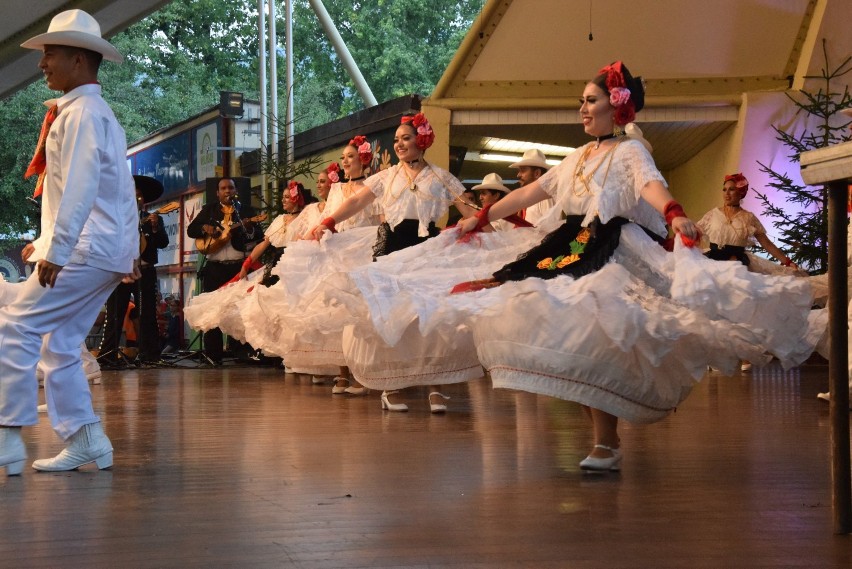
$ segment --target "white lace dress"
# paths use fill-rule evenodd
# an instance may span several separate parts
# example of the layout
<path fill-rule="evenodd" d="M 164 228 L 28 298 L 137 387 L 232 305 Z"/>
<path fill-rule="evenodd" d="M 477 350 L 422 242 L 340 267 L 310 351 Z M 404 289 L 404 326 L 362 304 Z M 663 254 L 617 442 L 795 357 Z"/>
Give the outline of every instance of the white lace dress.
<path fill-rule="evenodd" d="M 243 313 L 244 320 L 258 336 L 250 343 L 267 353 L 281 356 L 288 368 L 303 369 L 321 366 L 341 366 L 350 364 L 343 354 L 344 328 L 362 322 L 368 322 L 367 309 L 349 273 L 358 267 L 384 263 L 384 256 L 373 263 L 373 249 L 377 236 L 377 227 L 369 226 L 347 229 L 335 234 L 326 234 L 320 242 L 302 241 L 291 244 L 285 257 L 272 272 L 281 278 L 278 283 L 256 295 L 256 306 Z M 449 205 L 465 189 L 449 172 L 434 166 L 425 167 L 413 181 L 408 179 L 400 166 L 396 165 L 366 179 L 365 184 L 377 196 L 373 203 L 392 229 L 408 218 L 417 220 L 418 234 L 428 235 L 429 225 L 445 215 Z M 481 373 L 481 369 L 473 354 L 473 365 L 477 378 Z M 332 206 L 327 206 L 326 213 L 333 212 Z M 338 227 L 346 228 L 345 222 Z"/>
<path fill-rule="evenodd" d="M 198 330 L 206 331 L 218 328 L 230 336 L 241 341 L 248 341 L 247 336 L 252 335 L 246 329 L 242 313 L 251 296 L 264 287 L 259 285 L 264 273 L 264 267 L 249 274 L 247 279 L 228 284 L 215 291 L 200 294 L 192 298 L 184 310 L 184 316 L 191 327 Z M 317 224 L 321 214 L 318 202 L 307 205 L 298 216 L 285 214 L 277 216 L 264 232 L 273 247 L 284 247 Z"/>
<path fill-rule="evenodd" d="M 574 179 L 583 148 L 541 177 L 541 186 L 560 205 L 540 222 L 541 228 L 483 234 L 461 245 L 450 233 L 352 273 L 368 307 L 374 336 L 384 346 L 402 346 L 415 353 L 421 336 L 427 345 L 436 337 L 455 342 L 461 352 L 475 350 L 479 362 L 489 370 L 495 387 L 518 389 L 580 402 L 635 422 L 651 422 L 665 417 L 684 399 L 709 364 L 731 373 L 741 358 L 761 364 L 775 355 L 787 367 L 803 361 L 811 352 L 822 330 L 810 315 L 811 292 L 806 280 L 749 273 L 740 263 L 718 263 L 677 243 L 674 253 L 668 253 L 640 227 L 661 236 L 666 233 L 662 217 L 640 197 L 640 191 L 650 180 L 665 182 L 641 143 L 627 140 L 616 147 L 611 164 L 596 169 L 588 191 Z M 582 216 L 585 227 L 597 216 L 604 223 L 618 216 L 628 219 L 611 260 L 599 270 L 578 278 L 562 275 L 549 279 L 529 278 L 474 292 L 450 295 L 450 288 L 458 282 L 484 278 L 560 223 L 560 212 Z M 377 368 L 381 363 L 370 359 L 382 350 L 356 350 L 344 343 L 351 368 Z M 585 165 L 586 173 L 596 168 L 594 158 Z"/>

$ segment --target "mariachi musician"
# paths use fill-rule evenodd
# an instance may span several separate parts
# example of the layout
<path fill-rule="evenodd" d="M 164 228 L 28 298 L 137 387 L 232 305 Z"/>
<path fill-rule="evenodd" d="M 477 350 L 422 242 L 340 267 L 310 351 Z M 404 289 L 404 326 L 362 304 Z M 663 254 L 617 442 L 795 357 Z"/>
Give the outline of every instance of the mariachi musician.
<path fill-rule="evenodd" d="M 135 293 L 135 300 L 139 316 L 138 347 L 137 363 L 143 364 L 155 362 L 160 359 L 161 349 L 156 318 L 157 275 L 155 266 L 158 261 L 158 250 L 168 246 L 169 240 L 161 217 L 156 213 L 149 213 L 144 206 L 154 201 L 162 195 L 164 190 L 163 185 L 155 179 L 147 176 L 133 175 L 140 218 L 139 228 L 140 234 L 140 264 L 141 278 L 135 282 L 121 282 L 107 300 L 104 332 L 98 359 L 102 367 L 111 367 L 120 366 L 123 362 L 123 358 L 119 356 L 119 340 L 131 295 Z"/>
<path fill-rule="evenodd" d="M 236 186 L 233 178 L 225 177 L 219 180 L 217 187 L 217 201 L 205 205 L 187 227 L 187 236 L 196 239 L 200 251 L 206 255 L 206 263 L 201 275 L 203 292 L 211 292 L 225 284 L 239 273 L 247 251 L 251 250 L 255 233 L 263 236 L 251 220 L 255 215 L 254 209 L 249 205 L 241 205 L 236 198 Z M 217 328 L 204 333 L 203 339 L 205 355 L 216 365 L 221 364 L 224 350 L 222 331 Z M 241 345 L 239 349 L 243 352 L 247 352 L 247 346 Z"/>

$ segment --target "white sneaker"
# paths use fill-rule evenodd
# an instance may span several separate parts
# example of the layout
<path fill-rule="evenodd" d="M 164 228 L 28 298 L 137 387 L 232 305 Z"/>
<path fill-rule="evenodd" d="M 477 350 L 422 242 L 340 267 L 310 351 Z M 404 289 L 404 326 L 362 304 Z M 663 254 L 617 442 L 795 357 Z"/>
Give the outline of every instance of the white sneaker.
<path fill-rule="evenodd" d="M 101 371 L 99 368 L 97 370 L 86 373 L 87 380 L 94 385 L 98 385 L 101 384 L 101 380 L 102 376 Z"/>
<path fill-rule="evenodd" d="M 111 468 L 113 461 L 113 449 L 110 441 L 103 431 L 101 423 L 97 422 L 85 425 L 70 437 L 68 446 L 53 458 L 36 460 L 32 465 L 35 470 L 52 472 L 73 470 L 90 463 L 95 462 L 99 469 Z"/>
<path fill-rule="evenodd" d="M 45 404 L 41 404 L 37 406 L 37 412 L 40 413 L 47 413 L 48 411 L 48 407 L 46 403 Z"/>
<path fill-rule="evenodd" d="M 824 401 L 829 402 L 830 400 L 830 392 L 825 392 L 823 393 L 818 393 L 817 398 Z"/>
<path fill-rule="evenodd" d="M 747 372 L 752 370 L 752 365 L 751 363 L 747 361 L 743 361 L 741 365 L 741 371 L 743 372 Z"/>

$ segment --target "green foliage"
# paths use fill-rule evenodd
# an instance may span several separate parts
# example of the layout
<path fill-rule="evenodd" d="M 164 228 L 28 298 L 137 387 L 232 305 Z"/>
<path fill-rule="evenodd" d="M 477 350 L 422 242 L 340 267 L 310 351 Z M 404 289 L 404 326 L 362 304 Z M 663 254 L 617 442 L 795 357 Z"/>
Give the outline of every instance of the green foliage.
<path fill-rule="evenodd" d="M 349 0 L 324 0 L 324 5 L 379 103 L 411 92 L 429 95 L 446 68 L 473 20 L 482 8 L 483 0 L 374 0 L 370 2 L 353 2 Z M 307 0 L 294 0 L 295 105 L 297 112 L 297 130 L 301 131 L 326 121 L 327 115 L 336 118 L 363 108 L 363 104 L 312 10 Z M 309 100 L 312 113 L 321 109 L 316 117 L 300 113 Z"/>
<path fill-rule="evenodd" d="M 122 66 L 104 62 L 99 76 L 106 97 L 131 142 L 190 117 L 218 103 L 220 90 L 242 91 L 248 99 L 259 99 L 258 68 L 257 3 L 243 0 L 175 0 L 110 40 L 126 58 Z M 429 94 L 446 67 L 469 26 L 482 7 L 483 0 L 373 0 L 369 2 L 324 0 L 326 7 L 379 102 L 409 93 Z M 307 0 L 294 0 L 294 103 L 296 132 L 325 123 L 364 107 Z M 0 164 L 5 175 L 0 182 L 0 195 L 7 205 L 0 213 L 0 234 L 15 235 L 32 229 L 37 223 L 26 197 L 31 195 L 35 182 L 21 179 L 34 149 L 44 111 L 41 101 L 54 96 L 41 80 L 0 102 L 0 129 L 8 135 L 0 140 Z M 277 0 L 279 111 L 275 118 L 285 116 L 286 88 L 284 81 L 284 39 L 283 0 Z M 274 165 L 265 156 L 266 171 L 284 180 L 296 166 Z"/>
<path fill-rule="evenodd" d="M 828 231 L 827 208 L 828 186 L 812 187 L 798 185 L 785 173 L 776 171 L 758 161 L 761 171 L 769 175 L 771 181 L 767 184 L 785 197 L 785 202 L 797 205 L 792 212 L 771 202 L 766 193 L 754 192 L 763 204 L 763 212 L 773 219 L 773 225 L 781 233 L 781 240 L 794 248 L 791 258 L 797 265 L 813 274 L 825 273 L 828 267 L 827 235 Z M 819 120 L 814 130 L 805 130 L 799 134 L 784 131 L 773 126 L 777 139 L 791 150 L 790 159 L 797 162 L 802 152 L 832 145 L 852 140 L 852 136 L 847 133 L 851 123 L 838 124 L 831 119 L 840 111 L 852 107 L 852 98 L 846 85 L 843 93 L 832 92 L 832 81 L 852 71 L 852 56 L 848 57 L 838 66 L 832 69 L 825 53 L 825 66 L 818 77 L 811 76 L 807 79 L 820 79 L 824 84 L 815 94 L 800 89 L 798 98 L 787 95 L 798 108 L 796 113 L 803 112 Z"/>

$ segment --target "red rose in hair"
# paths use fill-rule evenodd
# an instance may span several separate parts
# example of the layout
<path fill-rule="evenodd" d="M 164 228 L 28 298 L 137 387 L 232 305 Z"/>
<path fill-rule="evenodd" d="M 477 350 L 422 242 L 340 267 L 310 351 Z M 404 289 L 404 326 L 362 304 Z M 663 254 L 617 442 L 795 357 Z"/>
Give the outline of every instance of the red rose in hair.
<path fill-rule="evenodd" d="M 296 204 L 300 207 L 304 206 L 304 196 L 302 192 L 302 185 L 292 179 L 288 184 L 288 196 L 290 201 Z"/>
<path fill-rule="evenodd" d="M 366 136 L 360 135 L 358 135 L 349 141 L 349 145 L 350 145 L 357 149 L 363 144 L 367 141 Z"/>
<path fill-rule="evenodd" d="M 631 122 L 635 119 L 635 106 L 632 100 L 631 100 L 626 103 L 616 108 L 614 120 L 616 125 L 623 126 Z"/>
<path fill-rule="evenodd" d="M 401 124 L 409 124 L 415 129 L 416 135 L 416 145 L 421 150 L 426 150 L 433 144 L 435 136 L 432 128 L 429 122 L 423 113 L 418 113 L 412 117 L 408 116 L 402 116 Z"/>
<path fill-rule="evenodd" d="M 330 181 L 333 183 L 338 183 L 340 179 L 339 173 L 340 167 L 337 163 L 332 163 L 326 168 L 326 172 Z"/>
<path fill-rule="evenodd" d="M 362 165 L 366 166 L 372 163 L 373 157 L 372 146 L 367 142 L 365 141 L 357 147 L 359 158 Z"/>
<path fill-rule="evenodd" d="M 433 144 L 435 137 L 434 133 L 430 128 L 425 132 L 421 133 L 419 129 L 416 138 L 416 144 L 419 149 L 424 150 L 428 149 Z"/>

